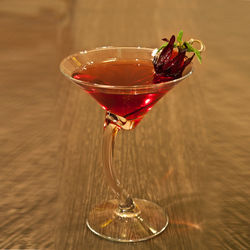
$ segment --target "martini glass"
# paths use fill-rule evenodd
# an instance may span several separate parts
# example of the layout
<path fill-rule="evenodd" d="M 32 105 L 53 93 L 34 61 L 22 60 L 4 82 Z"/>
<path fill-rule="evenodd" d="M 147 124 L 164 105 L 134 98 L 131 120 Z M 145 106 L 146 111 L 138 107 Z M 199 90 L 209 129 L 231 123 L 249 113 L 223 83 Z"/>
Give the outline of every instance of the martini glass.
<path fill-rule="evenodd" d="M 152 83 L 143 85 L 119 85 L 119 81 L 114 85 L 104 84 L 100 81 L 92 82 L 71 77 L 75 72 L 79 72 L 84 66 L 102 62 L 125 60 L 129 61 L 136 60 L 152 61 L 154 53 L 153 49 L 137 47 L 103 47 L 92 50 L 80 52 L 69 56 L 62 61 L 60 65 L 61 72 L 69 79 L 80 86 L 88 93 L 105 109 L 106 113 L 104 128 L 102 149 L 104 170 L 108 183 L 114 192 L 116 197 L 112 200 L 106 201 L 101 204 L 97 205 L 91 210 L 87 219 L 87 225 L 90 230 L 96 234 L 104 238 L 115 241 L 124 242 L 134 242 L 146 240 L 154 237 L 164 231 L 168 224 L 168 217 L 163 208 L 152 202 L 143 199 L 133 198 L 130 195 L 122 186 L 116 176 L 115 171 L 112 165 L 112 159 L 116 135 L 121 130 L 130 130 L 136 127 L 143 117 L 153 106 L 156 102 L 178 83 L 192 74 L 192 65 L 190 64 L 184 71 L 181 78 L 170 81 L 156 84 Z"/>

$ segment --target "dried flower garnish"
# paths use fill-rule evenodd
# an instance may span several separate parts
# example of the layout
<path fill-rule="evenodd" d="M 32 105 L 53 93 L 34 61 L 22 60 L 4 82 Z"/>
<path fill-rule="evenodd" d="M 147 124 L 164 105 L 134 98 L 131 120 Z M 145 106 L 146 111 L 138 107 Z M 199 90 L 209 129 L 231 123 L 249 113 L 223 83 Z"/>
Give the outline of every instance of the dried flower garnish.
<path fill-rule="evenodd" d="M 182 76 L 182 73 L 188 64 L 190 64 L 195 55 L 196 55 L 201 64 L 201 51 L 205 51 L 205 47 L 201 41 L 197 40 L 191 39 L 187 42 L 188 41 L 182 41 L 183 31 L 180 31 L 177 37 L 177 41 L 176 43 L 174 34 L 169 40 L 165 38 L 161 39 L 166 42 L 166 43 L 161 46 L 154 57 L 153 62 L 154 67 L 155 71 L 154 78 L 154 82 L 156 83 L 173 80 Z M 201 50 L 198 50 L 191 45 L 195 42 L 199 42 L 201 46 Z M 186 52 L 193 52 L 194 54 L 189 57 L 186 54 Z"/>

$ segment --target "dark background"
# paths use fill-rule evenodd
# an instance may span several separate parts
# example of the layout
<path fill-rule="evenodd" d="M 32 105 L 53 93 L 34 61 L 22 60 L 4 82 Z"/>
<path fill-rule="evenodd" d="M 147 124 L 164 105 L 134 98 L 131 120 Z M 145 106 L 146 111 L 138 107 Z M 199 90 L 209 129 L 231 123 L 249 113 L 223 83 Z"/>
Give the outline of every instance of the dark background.
<path fill-rule="evenodd" d="M 250 38 L 249 23 L 250 0 L 175 1 L 157 0 L 153 1 L 79 0 L 1 0 L 0 5 L 0 192 L 0 249 L 99 249 L 249 249 L 249 200 L 250 128 L 249 42 Z M 107 241 L 92 234 L 86 227 L 85 222 L 88 211 L 95 204 L 113 196 L 103 178 L 100 149 L 104 113 L 94 100 L 63 77 L 59 71 L 59 63 L 65 56 L 77 51 L 107 45 L 157 47 L 161 45 L 161 38 L 177 34 L 180 29 L 184 29 L 184 38 L 199 38 L 206 44 L 207 50 L 203 55 L 202 66 L 195 60 L 195 74 L 175 88 L 153 108 L 136 129 L 129 133 L 121 133 L 118 137 L 114 162 L 122 182 L 133 196 L 152 200 L 165 208 L 170 218 L 170 225 L 159 237 L 145 242 L 133 244 L 121 244 Z"/>

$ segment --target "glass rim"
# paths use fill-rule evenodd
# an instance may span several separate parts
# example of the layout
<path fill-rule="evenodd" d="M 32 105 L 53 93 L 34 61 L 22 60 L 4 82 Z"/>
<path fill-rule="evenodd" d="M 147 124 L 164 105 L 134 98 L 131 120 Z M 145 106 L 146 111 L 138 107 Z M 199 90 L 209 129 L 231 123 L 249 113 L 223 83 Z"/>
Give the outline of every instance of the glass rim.
<path fill-rule="evenodd" d="M 192 62 L 190 63 L 191 67 L 190 71 L 184 75 L 176 79 L 164 82 L 148 84 L 144 85 L 129 85 L 125 86 L 121 85 L 108 85 L 95 83 L 91 83 L 86 81 L 79 80 L 74 78 L 70 75 L 64 72 L 62 68 L 63 63 L 68 60 L 68 59 L 78 55 L 89 53 L 97 51 L 113 49 L 130 49 L 151 51 L 152 59 L 153 57 L 152 53 L 158 48 L 153 49 L 153 48 L 142 47 L 138 46 L 139 47 L 127 46 L 105 46 L 101 47 L 98 47 L 94 49 L 78 51 L 78 52 L 71 54 L 63 59 L 62 60 L 59 67 L 60 68 L 60 72 L 69 79 L 74 82 L 81 86 L 92 87 L 103 89 L 116 90 L 114 89 L 121 90 L 139 90 L 155 88 L 160 88 L 169 85 L 173 85 L 176 83 L 185 79 L 192 74 L 194 70 L 193 68 L 193 64 Z"/>

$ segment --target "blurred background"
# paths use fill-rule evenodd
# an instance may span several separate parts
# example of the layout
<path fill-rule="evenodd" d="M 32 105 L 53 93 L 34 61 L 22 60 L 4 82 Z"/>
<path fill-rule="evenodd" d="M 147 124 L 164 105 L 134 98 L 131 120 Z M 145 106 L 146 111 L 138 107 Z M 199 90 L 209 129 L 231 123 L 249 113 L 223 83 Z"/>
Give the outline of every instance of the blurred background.
<path fill-rule="evenodd" d="M 250 0 L 171 1 L 155 0 L 120 1 L 110 0 L 42 0 L 1 0 L 0 5 L 0 192 L 0 249 L 177 249 L 249 249 L 249 212 L 250 116 L 249 53 L 250 45 L 249 19 Z M 201 65 L 195 60 L 195 72 L 193 76 L 175 88 L 152 109 L 135 131 L 118 137 L 115 159 L 121 181 L 134 196 L 155 201 L 165 208 L 170 218 L 170 226 L 158 237 L 149 241 L 130 245 L 113 243 L 94 236 L 84 225 L 88 211 L 94 204 L 113 196 L 111 190 L 107 188 L 102 174 L 100 148 L 104 113 L 94 101 L 76 86 L 64 79 L 59 70 L 59 63 L 66 56 L 77 51 L 106 45 L 121 46 L 141 46 L 154 48 L 161 46 L 161 38 L 177 34 L 182 28 L 185 39 L 194 38 L 202 40 L 207 48 Z"/>

